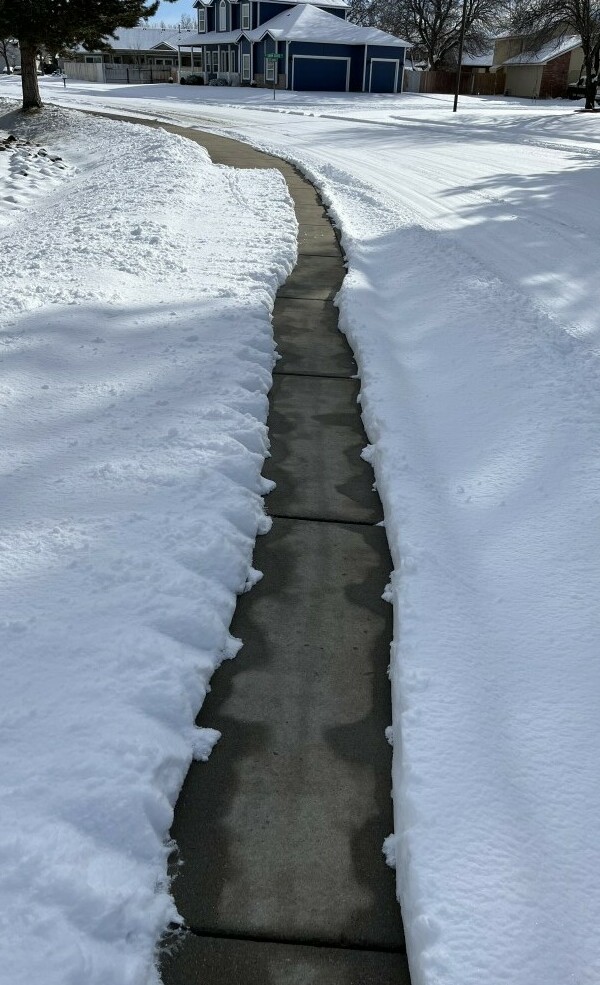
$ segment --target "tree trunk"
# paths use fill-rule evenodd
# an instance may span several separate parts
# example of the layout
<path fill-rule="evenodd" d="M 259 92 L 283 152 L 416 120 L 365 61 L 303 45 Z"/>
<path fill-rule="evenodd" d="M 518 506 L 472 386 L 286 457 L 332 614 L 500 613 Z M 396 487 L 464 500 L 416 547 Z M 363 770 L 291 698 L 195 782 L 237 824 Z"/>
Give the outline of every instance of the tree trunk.
<path fill-rule="evenodd" d="M 34 110 L 42 107 L 42 103 L 38 86 L 36 56 L 36 50 L 35 46 L 24 43 L 20 43 L 21 59 L 22 86 L 23 104 L 23 111 Z"/>

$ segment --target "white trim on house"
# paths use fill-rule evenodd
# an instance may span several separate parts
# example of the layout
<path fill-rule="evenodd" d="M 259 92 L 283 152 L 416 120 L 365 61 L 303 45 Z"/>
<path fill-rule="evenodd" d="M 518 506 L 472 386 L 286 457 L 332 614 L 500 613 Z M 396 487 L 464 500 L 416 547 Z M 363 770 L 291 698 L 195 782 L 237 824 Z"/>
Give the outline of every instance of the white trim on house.
<path fill-rule="evenodd" d="M 242 66 L 241 77 L 243 81 L 251 81 L 251 53 L 246 53 L 242 52 Z"/>
<path fill-rule="evenodd" d="M 227 32 L 227 7 L 226 0 L 220 0 L 219 4 L 218 15 L 218 20 L 219 28 L 218 28 L 220 32 Z"/>
<path fill-rule="evenodd" d="M 265 52 L 265 81 L 271 82 L 275 81 L 275 69 L 276 61 L 272 59 L 267 59 Z"/>
<path fill-rule="evenodd" d="M 372 92 L 372 68 L 374 62 L 391 63 L 395 65 L 394 85 L 393 92 L 397 94 L 398 87 L 399 63 L 397 59 L 385 58 L 371 58 L 369 74 L 369 92 Z"/>
<path fill-rule="evenodd" d="M 205 7 L 202 6 L 198 8 L 198 34 L 206 33 L 207 27 L 207 13 Z"/>
<path fill-rule="evenodd" d="M 241 30 L 251 30 L 251 8 L 249 2 L 243 2 L 241 5 Z"/>
<path fill-rule="evenodd" d="M 213 51 L 212 56 L 212 72 L 218 74 L 219 70 L 219 47 Z"/>
<path fill-rule="evenodd" d="M 345 91 L 349 91 L 349 87 L 351 60 L 350 56 L 333 56 L 329 55 L 325 56 L 321 56 L 301 54 L 292 54 L 292 70 L 291 74 L 292 78 L 291 90 L 295 90 L 295 65 L 296 59 L 335 61 L 346 61 L 346 82 Z"/>

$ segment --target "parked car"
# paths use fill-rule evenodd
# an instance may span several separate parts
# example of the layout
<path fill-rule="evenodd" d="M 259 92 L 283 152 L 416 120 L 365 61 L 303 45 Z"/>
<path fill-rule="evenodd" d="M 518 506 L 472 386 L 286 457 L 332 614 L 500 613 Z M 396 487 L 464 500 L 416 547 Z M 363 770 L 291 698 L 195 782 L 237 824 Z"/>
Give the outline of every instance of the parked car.
<path fill-rule="evenodd" d="M 190 75 L 180 77 L 180 84 L 185 85 L 204 85 L 204 79 L 203 75 L 197 74 L 188 74 Z"/>
<path fill-rule="evenodd" d="M 577 100 L 586 96 L 586 89 L 587 79 L 583 75 L 577 82 L 569 83 L 567 87 L 567 98 L 571 100 Z M 597 91 L 596 102 L 600 102 L 600 95 Z M 599 82 L 595 77 L 593 81 L 597 83 Z"/>

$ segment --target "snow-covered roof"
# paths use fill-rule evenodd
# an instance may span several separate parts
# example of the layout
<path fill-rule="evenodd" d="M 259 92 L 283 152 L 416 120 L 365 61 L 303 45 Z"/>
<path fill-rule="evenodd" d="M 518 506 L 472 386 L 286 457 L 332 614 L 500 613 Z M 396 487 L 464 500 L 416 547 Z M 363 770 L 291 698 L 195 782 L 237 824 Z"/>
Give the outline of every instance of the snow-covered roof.
<path fill-rule="evenodd" d="M 494 45 L 477 53 L 464 53 L 462 59 L 462 65 L 468 67 L 491 67 L 493 63 L 494 53 Z"/>
<path fill-rule="evenodd" d="M 268 33 L 274 40 L 286 40 L 353 45 L 365 45 L 411 47 L 410 43 L 372 27 L 361 27 L 308 3 L 298 3 L 295 7 L 278 15 L 251 31 L 243 32 L 251 41 L 259 41 Z"/>
<path fill-rule="evenodd" d="M 225 44 L 237 43 L 244 33 L 239 29 L 235 31 L 225 32 L 207 32 L 199 34 L 195 33 L 178 45 L 183 48 L 194 47 L 206 44 L 214 44 L 218 43 Z"/>
<path fill-rule="evenodd" d="M 303 3 L 307 3 L 315 6 L 327 8 L 338 8 L 349 9 L 350 3 L 345 0 L 278 0 L 278 2 L 284 2 L 293 5 Z M 215 0 L 195 0 L 192 7 L 197 8 L 201 6 L 212 6 Z M 234 3 L 240 2 L 240 0 L 229 0 Z"/>
<path fill-rule="evenodd" d="M 133 51 L 149 51 L 161 46 L 167 46 L 176 52 L 179 43 L 189 37 L 193 37 L 196 32 L 172 29 L 143 28 L 117 28 L 114 38 L 107 38 L 111 49 Z M 82 51 L 86 50 L 80 44 L 75 50 Z"/>
<path fill-rule="evenodd" d="M 524 52 L 507 60 L 503 64 L 504 66 L 529 65 L 540 65 L 545 64 L 549 61 L 573 50 L 581 45 L 581 40 L 579 36 L 572 36 L 567 38 L 553 40 L 541 48 L 537 51 L 530 51 Z"/>

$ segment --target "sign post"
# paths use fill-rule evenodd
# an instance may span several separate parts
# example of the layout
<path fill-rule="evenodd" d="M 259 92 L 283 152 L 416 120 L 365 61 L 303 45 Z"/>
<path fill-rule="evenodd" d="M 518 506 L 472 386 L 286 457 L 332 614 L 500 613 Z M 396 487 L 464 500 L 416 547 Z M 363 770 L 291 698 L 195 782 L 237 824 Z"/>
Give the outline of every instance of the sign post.
<path fill-rule="evenodd" d="M 283 54 L 279 53 L 268 53 L 265 55 L 265 59 L 270 62 L 274 63 L 273 68 L 273 97 L 275 101 L 276 95 L 276 89 L 275 80 L 277 65 L 279 59 L 283 58 Z"/>

